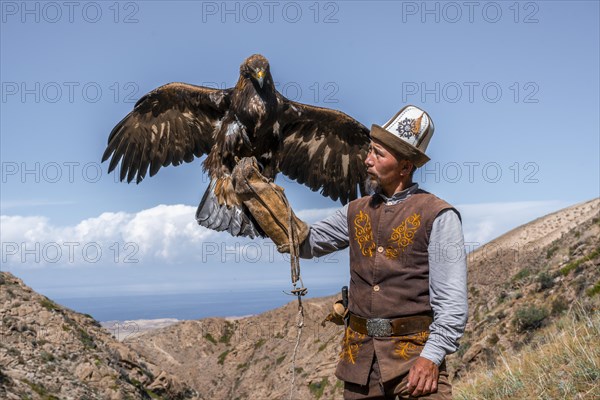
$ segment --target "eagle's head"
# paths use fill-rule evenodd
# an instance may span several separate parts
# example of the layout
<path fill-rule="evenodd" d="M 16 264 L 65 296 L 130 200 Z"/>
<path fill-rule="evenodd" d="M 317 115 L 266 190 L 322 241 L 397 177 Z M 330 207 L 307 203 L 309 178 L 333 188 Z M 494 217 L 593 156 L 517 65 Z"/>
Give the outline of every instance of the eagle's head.
<path fill-rule="evenodd" d="M 259 54 L 254 54 L 246 59 L 240 66 L 240 75 L 255 82 L 262 88 L 265 82 L 271 79 L 268 60 L 263 56 Z"/>

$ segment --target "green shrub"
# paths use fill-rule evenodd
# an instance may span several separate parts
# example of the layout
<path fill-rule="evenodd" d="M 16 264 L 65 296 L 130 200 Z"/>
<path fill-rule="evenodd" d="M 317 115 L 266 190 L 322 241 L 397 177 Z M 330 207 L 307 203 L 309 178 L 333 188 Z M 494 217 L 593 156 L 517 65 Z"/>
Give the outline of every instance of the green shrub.
<path fill-rule="evenodd" d="M 41 306 L 50 311 L 55 310 L 60 310 L 60 307 L 55 303 L 49 299 L 48 298 L 44 298 L 38 302 L 42 305 Z"/>
<path fill-rule="evenodd" d="M 26 379 L 21 380 L 26 383 L 31 389 L 39 395 L 41 399 L 46 400 L 59 400 L 59 398 L 53 395 L 48 393 L 47 389 L 41 384 L 36 383 L 30 381 Z"/>
<path fill-rule="evenodd" d="M 328 380 L 325 376 L 320 382 L 313 382 L 308 385 L 311 393 L 315 398 L 316 399 L 320 399 L 322 396 L 326 386 L 329 384 Z"/>
<path fill-rule="evenodd" d="M 205 339 L 213 344 L 217 344 L 217 342 L 214 338 L 210 333 L 206 333 L 204 336 Z"/>
<path fill-rule="evenodd" d="M 538 275 L 537 280 L 540 285 L 540 290 L 545 290 L 550 288 L 554 285 L 554 281 L 552 276 L 545 272 L 543 272 Z"/>
<path fill-rule="evenodd" d="M 219 342 L 224 343 L 228 346 L 232 337 L 234 333 L 234 326 L 231 322 L 227 321 L 226 321 L 224 326 L 223 333 L 219 340 Z"/>
<path fill-rule="evenodd" d="M 595 283 L 595 285 L 587 290 L 586 293 L 589 297 L 592 297 L 599 293 L 600 293 L 600 281 L 599 281 Z"/>
<path fill-rule="evenodd" d="M 598 256 L 600 253 L 600 248 L 598 248 L 586 256 L 583 257 L 575 261 L 568 264 L 562 268 L 560 270 L 561 274 L 564 276 L 568 275 L 571 271 L 576 269 L 577 268 L 583 263 L 587 261 L 591 260 Z"/>
<path fill-rule="evenodd" d="M 218 356 L 218 364 L 223 365 L 224 363 L 225 358 L 226 358 L 230 351 L 231 350 L 227 350 L 223 352 Z"/>
<path fill-rule="evenodd" d="M 77 327 L 76 329 L 80 340 L 84 346 L 84 347 L 89 348 L 96 348 L 96 345 L 92 336 L 85 331 L 84 329 Z"/>
<path fill-rule="evenodd" d="M 553 257 L 553 256 L 556 252 L 558 250 L 558 246 L 554 246 L 550 248 L 549 248 L 546 253 L 546 258 L 549 259 Z"/>
<path fill-rule="evenodd" d="M 537 307 L 532 305 L 520 308 L 516 311 L 514 319 L 513 324 L 516 328 L 518 332 L 524 332 L 530 330 L 534 330 L 540 327 L 545 318 L 549 315 L 546 309 Z"/>
<path fill-rule="evenodd" d="M 457 356 L 461 358 L 466 352 L 469 348 L 470 348 L 471 344 L 470 342 L 463 342 L 465 343 L 460 343 L 460 345 L 457 352 Z"/>
<path fill-rule="evenodd" d="M 515 299 L 521 299 L 523 297 L 523 293 L 521 291 L 517 291 L 514 296 L 515 296 Z"/>
<path fill-rule="evenodd" d="M 55 361 L 55 357 L 52 354 L 45 351 L 43 351 L 40 353 L 40 357 L 45 363 Z"/>
<path fill-rule="evenodd" d="M 569 308 L 564 299 L 560 297 L 556 297 L 552 302 L 551 307 L 551 311 L 552 315 L 556 315 L 560 314 L 565 311 Z"/>
<path fill-rule="evenodd" d="M 488 343 L 493 346 L 494 345 L 495 345 L 498 343 L 499 339 L 498 335 L 495 333 L 494 333 L 488 337 L 487 340 Z"/>
<path fill-rule="evenodd" d="M 527 277 L 531 274 L 531 270 L 530 269 L 526 267 L 521 270 L 516 274 L 513 276 L 512 281 L 515 282 L 519 281 Z"/>

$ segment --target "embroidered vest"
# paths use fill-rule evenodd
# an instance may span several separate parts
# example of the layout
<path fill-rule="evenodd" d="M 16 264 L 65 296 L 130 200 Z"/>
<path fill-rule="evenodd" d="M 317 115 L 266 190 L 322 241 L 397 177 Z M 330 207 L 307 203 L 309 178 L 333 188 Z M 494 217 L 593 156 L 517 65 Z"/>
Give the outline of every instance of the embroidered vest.
<path fill-rule="evenodd" d="M 428 251 L 429 239 L 434 219 L 442 211 L 453 206 L 423 190 L 419 189 L 403 201 L 393 205 L 387 205 L 377 196 L 373 197 L 367 196 L 350 203 L 348 210 L 348 225 L 349 229 L 351 274 L 350 283 L 349 310 L 356 315 L 366 318 L 394 318 L 432 312 L 429 300 L 429 272 Z"/>

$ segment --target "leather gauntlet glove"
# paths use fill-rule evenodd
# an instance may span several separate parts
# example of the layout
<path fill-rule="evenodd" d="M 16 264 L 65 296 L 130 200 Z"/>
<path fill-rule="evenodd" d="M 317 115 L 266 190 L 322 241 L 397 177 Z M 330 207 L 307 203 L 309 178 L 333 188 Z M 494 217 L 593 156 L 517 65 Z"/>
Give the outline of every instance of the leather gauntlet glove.
<path fill-rule="evenodd" d="M 241 159 L 232 172 L 233 184 L 237 195 L 248 209 L 262 229 L 277 246 L 279 253 L 290 253 L 290 238 L 299 245 L 307 238 L 309 230 L 308 225 L 296 217 L 285 196 L 284 189 L 264 177 L 260 172 L 256 159 L 252 156 Z M 290 223 L 293 224 L 293 235 L 290 234 Z"/>

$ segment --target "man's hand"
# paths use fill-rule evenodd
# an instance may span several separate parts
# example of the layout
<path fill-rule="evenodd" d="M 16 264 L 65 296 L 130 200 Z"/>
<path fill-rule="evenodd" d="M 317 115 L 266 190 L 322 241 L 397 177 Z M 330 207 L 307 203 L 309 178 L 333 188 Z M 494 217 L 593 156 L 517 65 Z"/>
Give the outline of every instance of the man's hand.
<path fill-rule="evenodd" d="M 439 369 L 437 365 L 428 359 L 419 356 L 417 360 L 410 370 L 408 376 L 408 391 L 411 396 L 420 396 L 436 392 L 437 388 L 439 373 Z"/>

